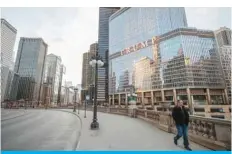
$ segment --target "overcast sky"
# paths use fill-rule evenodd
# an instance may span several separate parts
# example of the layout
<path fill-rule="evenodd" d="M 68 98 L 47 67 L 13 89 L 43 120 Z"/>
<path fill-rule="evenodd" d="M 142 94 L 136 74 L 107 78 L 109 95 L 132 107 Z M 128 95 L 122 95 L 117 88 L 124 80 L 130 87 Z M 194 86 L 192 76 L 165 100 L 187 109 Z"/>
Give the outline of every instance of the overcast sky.
<path fill-rule="evenodd" d="M 14 52 L 17 52 L 19 37 L 42 37 L 47 44 L 49 45 L 48 52 L 61 56 L 63 64 L 66 66 L 66 72 L 65 79 L 73 82 L 73 84 L 81 84 L 82 62 L 82 53 L 89 51 L 89 45 L 97 41 L 98 35 L 98 8 L 2 8 L 1 12 L 1 16 L 9 22 L 18 30 L 16 43 Z M 206 29 L 215 30 L 221 27 L 225 26 L 231 28 L 231 8 L 186 8 L 186 12 L 188 24 L 190 27 L 194 27 L 202 29 Z"/>

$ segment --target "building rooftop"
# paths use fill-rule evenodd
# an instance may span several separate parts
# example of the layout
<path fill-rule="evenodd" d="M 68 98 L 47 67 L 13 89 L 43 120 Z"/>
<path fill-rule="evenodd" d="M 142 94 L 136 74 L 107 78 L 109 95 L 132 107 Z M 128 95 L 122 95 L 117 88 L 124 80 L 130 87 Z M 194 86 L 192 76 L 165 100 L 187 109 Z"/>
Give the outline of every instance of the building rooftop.
<path fill-rule="evenodd" d="M 23 40 L 21 39 L 26 40 L 31 40 L 40 41 L 46 46 L 48 46 L 48 44 L 44 42 L 46 41 L 42 40 L 44 39 L 40 37 L 20 37 L 20 40 Z"/>
<path fill-rule="evenodd" d="M 3 18 L 1 18 L 1 24 L 4 24 L 5 25 L 15 33 L 17 33 L 17 29 L 11 25 L 8 21 Z"/>

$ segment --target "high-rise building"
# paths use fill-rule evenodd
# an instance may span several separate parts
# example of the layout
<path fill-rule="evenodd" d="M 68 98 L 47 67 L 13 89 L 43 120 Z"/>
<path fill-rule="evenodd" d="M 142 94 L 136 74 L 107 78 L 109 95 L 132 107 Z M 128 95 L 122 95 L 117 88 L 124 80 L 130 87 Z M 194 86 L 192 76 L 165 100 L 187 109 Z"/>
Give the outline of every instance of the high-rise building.
<path fill-rule="evenodd" d="M 89 52 L 84 53 L 83 55 L 82 72 L 82 88 L 83 90 L 87 90 L 89 87 L 89 85 L 94 84 L 94 80 L 95 68 L 92 67 L 89 63 L 91 60 L 95 55 L 98 47 L 98 43 L 94 43 L 90 45 L 90 48 Z"/>
<path fill-rule="evenodd" d="M 82 70 L 82 89 L 88 89 L 88 87 L 90 83 L 91 77 L 91 73 L 92 69 L 89 63 L 90 59 L 90 54 L 91 53 L 87 52 L 83 54 Z"/>
<path fill-rule="evenodd" d="M 215 31 L 215 36 L 217 43 L 219 47 L 226 46 L 231 46 L 231 29 L 226 27 L 221 27 L 221 28 Z"/>
<path fill-rule="evenodd" d="M 224 75 L 224 78 L 226 82 L 227 92 L 228 98 L 230 103 L 231 101 L 231 56 L 232 52 L 231 39 L 231 29 L 224 27 L 223 27 L 218 30 L 215 31 L 215 37 L 217 42 L 219 54 L 220 60 Z"/>
<path fill-rule="evenodd" d="M 53 54 L 50 54 L 46 56 L 45 70 L 44 79 L 45 82 L 51 84 L 51 103 L 53 104 L 58 102 L 58 97 L 60 84 L 61 70 L 61 57 L 58 56 Z"/>
<path fill-rule="evenodd" d="M 121 92 L 125 92 L 129 90 L 129 71 L 128 70 L 124 70 L 123 72 L 122 70 L 122 73 L 119 78 L 119 82 L 118 91 Z"/>
<path fill-rule="evenodd" d="M 116 12 L 121 8 L 119 7 L 100 7 L 99 10 L 99 23 L 98 42 L 98 53 L 102 58 L 103 62 L 107 64 L 103 67 L 98 69 L 98 79 L 97 84 L 98 82 L 97 93 L 97 98 L 98 102 L 106 102 L 108 99 L 108 72 L 108 54 L 107 50 L 109 50 L 109 20 L 110 16 Z"/>
<path fill-rule="evenodd" d="M 190 108 L 191 113 L 202 116 L 223 118 L 230 119 L 230 114 L 228 102 L 228 98 L 225 94 L 225 85 L 220 64 L 217 47 L 213 31 L 203 30 L 192 28 L 187 28 L 187 22 L 184 8 L 123 8 L 111 16 L 109 22 L 109 78 L 116 77 L 116 92 L 112 93 L 112 90 L 109 89 L 110 94 L 109 99 L 111 104 L 117 105 L 116 102 L 120 105 L 120 103 L 125 103 L 122 98 L 126 98 L 128 91 L 119 89 L 120 81 L 120 77 L 124 74 L 121 70 L 126 68 L 129 72 L 129 84 L 136 88 L 137 97 L 137 101 L 141 103 L 142 107 L 152 107 L 156 110 L 160 109 L 160 104 L 164 102 L 176 103 L 178 99 L 183 100 L 185 105 Z M 224 113 L 217 115 L 213 112 L 218 112 L 223 110 Z M 148 57 L 142 63 L 141 57 Z M 111 85 L 114 83 L 108 83 Z"/>
<path fill-rule="evenodd" d="M 187 27 L 187 23 L 186 16 L 184 8 L 128 8 L 126 7 L 121 9 L 112 15 L 109 20 L 109 78 L 112 78 L 112 74 L 115 74 L 116 82 L 117 86 L 119 82 L 120 73 L 122 68 L 127 68 L 131 76 L 133 75 L 133 81 L 130 77 L 130 86 L 135 79 L 135 68 L 132 67 L 135 61 L 137 61 L 144 57 L 151 59 L 155 59 L 155 52 L 152 52 L 153 48 L 151 47 L 152 39 L 155 36 L 161 35 L 177 28 L 182 27 Z M 130 52 L 134 52 L 128 55 L 120 56 Z M 138 63 L 136 66 L 138 72 L 139 68 Z M 156 64 L 159 61 L 154 60 Z M 116 65 L 120 63 L 123 65 Z M 119 26 L 123 24 L 125 26 Z M 150 40 L 149 42 L 146 40 Z M 112 85 L 111 83 L 108 84 Z"/>
<path fill-rule="evenodd" d="M 1 19 L 1 101 L 4 101 L 4 99 L 10 99 L 5 96 L 6 87 L 9 87 L 9 85 L 7 85 L 8 76 L 11 69 L 12 69 L 13 55 L 13 51 L 16 38 L 17 30 L 8 22 L 5 19 Z"/>
<path fill-rule="evenodd" d="M 94 43 L 90 45 L 90 51 L 89 49 L 90 54 L 89 57 L 90 55 L 89 60 L 90 62 L 91 58 L 93 58 L 96 54 L 96 53 L 98 50 L 98 43 Z M 95 82 L 95 68 L 90 66 L 90 70 L 89 71 L 91 72 L 88 72 L 92 75 L 90 75 L 91 77 L 90 78 L 90 82 L 89 80 L 88 85 L 96 83 Z"/>
<path fill-rule="evenodd" d="M 28 99 L 34 102 L 36 102 L 41 101 L 42 93 L 42 88 L 44 76 L 45 60 L 47 52 L 47 47 L 48 45 L 44 42 L 42 38 L 29 38 L 21 37 L 20 40 L 18 48 L 17 56 L 14 71 L 20 75 L 19 87 L 18 88 L 17 99 Z"/>
<path fill-rule="evenodd" d="M 59 84 L 58 97 L 58 101 L 56 102 L 61 103 L 62 88 L 63 85 L 64 87 L 64 83 L 65 79 L 64 81 L 64 76 L 66 73 L 66 67 L 62 64 L 60 68 L 60 75 Z"/>

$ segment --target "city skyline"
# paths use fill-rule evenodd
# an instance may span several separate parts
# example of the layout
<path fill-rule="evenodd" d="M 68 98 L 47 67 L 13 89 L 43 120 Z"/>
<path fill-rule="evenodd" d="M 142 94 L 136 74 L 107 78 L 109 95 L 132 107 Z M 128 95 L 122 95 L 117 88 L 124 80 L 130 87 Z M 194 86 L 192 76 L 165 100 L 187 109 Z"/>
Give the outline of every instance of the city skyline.
<path fill-rule="evenodd" d="M 98 8 L 26 8 L 2 8 L 2 17 L 11 23 L 18 31 L 16 42 L 14 50 L 15 55 L 17 51 L 18 43 L 20 37 L 42 37 L 48 44 L 48 53 L 52 53 L 62 57 L 62 60 L 67 69 L 66 78 L 67 80 L 71 81 L 75 84 L 81 83 L 82 61 L 82 54 L 88 51 L 89 45 L 98 40 L 98 19 L 99 17 Z M 231 12 L 230 8 L 185 8 L 189 27 L 195 27 L 200 29 L 204 29 L 215 30 L 221 27 L 225 26 L 231 28 L 230 20 L 230 16 Z M 33 21 L 34 17 L 38 20 Z M 197 20 L 194 19 L 197 15 Z M 20 11 L 20 13 L 16 12 Z"/>

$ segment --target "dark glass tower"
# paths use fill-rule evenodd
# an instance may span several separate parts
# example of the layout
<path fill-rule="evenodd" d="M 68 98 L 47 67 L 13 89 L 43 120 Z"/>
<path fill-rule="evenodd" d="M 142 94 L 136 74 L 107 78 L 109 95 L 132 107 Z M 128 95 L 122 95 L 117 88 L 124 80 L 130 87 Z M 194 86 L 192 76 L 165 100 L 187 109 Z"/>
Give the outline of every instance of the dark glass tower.
<path fill-rule="evenodd" d="M 107 101 L 108 95 L 108 73 L 107 74 L 108 66 L 108 54 L 106 54 L 108 49 L 109 49 L 109 20 L 110 16 L 120 9 L 120 7 L 100 7 L 99 10 L 99 25 L 98 44 L 98 53 L 102 58 L 103 62 L 106 64 L 105 67 L 99 68 L 98 71 L 98 91 L 97 98 L 98 102 L 103 102 Z"/>

